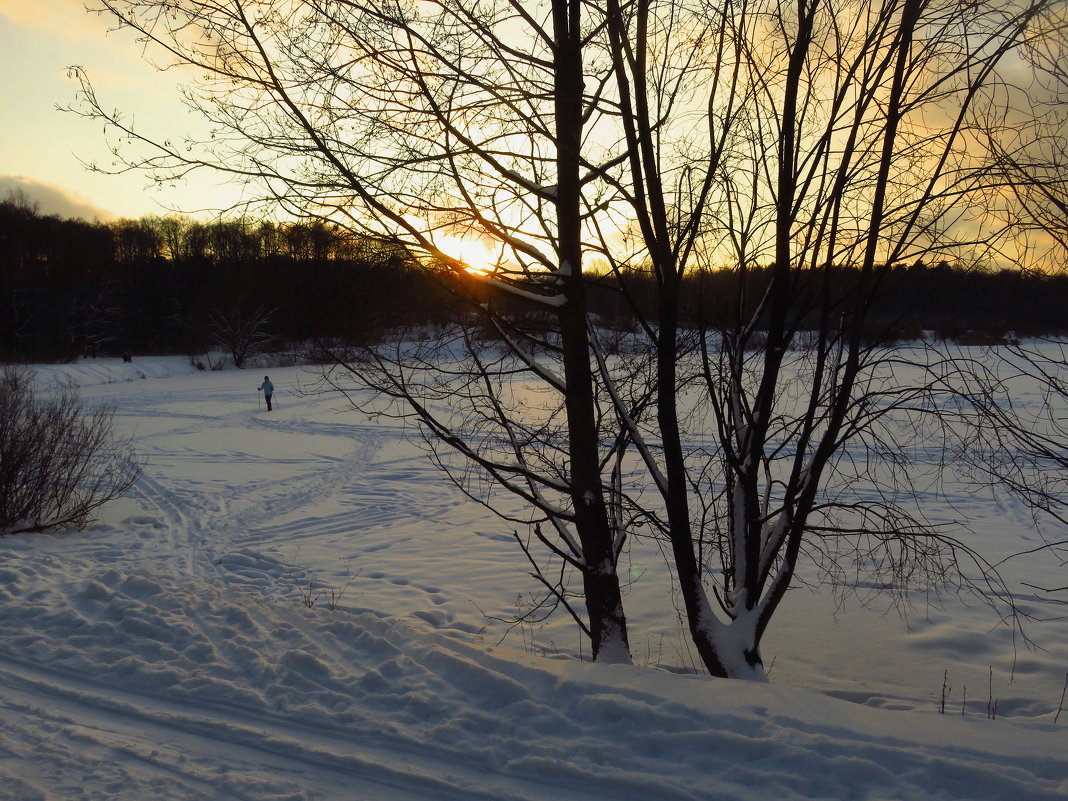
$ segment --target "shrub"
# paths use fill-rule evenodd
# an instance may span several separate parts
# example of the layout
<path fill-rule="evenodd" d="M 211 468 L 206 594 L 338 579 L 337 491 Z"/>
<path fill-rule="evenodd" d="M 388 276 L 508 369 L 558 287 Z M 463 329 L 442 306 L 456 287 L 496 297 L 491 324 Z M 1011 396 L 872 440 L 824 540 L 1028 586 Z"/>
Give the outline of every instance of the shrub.
<path fill-rule="evenodd" d="M 140 475 L 140 467 L 133 458 L 130 441 L 114 435 L 113 412 L 109 407 L 85 407 L 73 385 L 51 397 L 38 397 L 32 376 L 25 370 L 7 366 L 0 375 L 0 535 L 72 527 L 82 529 L 93 521 L 93 514 L 99 507 L 123 494 Z"/>

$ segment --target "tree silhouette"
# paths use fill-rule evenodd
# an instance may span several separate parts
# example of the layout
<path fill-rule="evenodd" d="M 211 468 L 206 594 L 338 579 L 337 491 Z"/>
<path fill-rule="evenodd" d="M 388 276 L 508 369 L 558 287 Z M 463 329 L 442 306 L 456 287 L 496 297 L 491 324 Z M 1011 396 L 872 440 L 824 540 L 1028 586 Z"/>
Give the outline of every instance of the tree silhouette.
<path fill-rule="evenodd" d="M 106 109 L 82 74 L 83 109 L 119 137 L 118 158 L 163 180 L 210 168 L 248 183 L 265 205 L 403 247 L 455 298 L 448 324 L 403 330 L 340 352 L 336 382 L 352 376 L 395 403 L 376 410 L 418 420 L 431 454 L 460 487 L 511 523 L 551 601 L 565 605 L 589 634 L 595 658 L 629 659 L 619 566 L 631 537 L 650 536 L 665 544 L 695 647 L 711 674 L 763 678 L 760 640 L 807 556 L 832 575 L 867 567 L 903 594 L 911 581 L 938 580 L 966 557 L 979 561 L 986 581 L 998 581 L 975 554 L 931 526 L 890 485 L 908 466 L 894 440 L 917 430 L 912 411 L 937 417 L 939 393 L 955 366 L 921 353 L 874 348 L 898 330 L 879 305 L 910 275 L 894 265 L 1009 258 L 1013 225 L 989 213 L 1003 200 L 1004 173 L 989 142 L 1023 126 L 1004 67 L 1042 27 L 1050 3 L 1040 0 L 977 6 L 949 0 L 891 0 L 880 4 L 688 2 L 684 0 L 402 3 L 103 0 L 104 9 L 170 58 L 209 76 L 188 95 L 214 132 L 200 141 L 153 138 Z M 448 247 L 454 236 L 481 238 L 495 248 L 496 266 L 476 275 Z M 594 317 L 609 296 L 634 329 L 622 358 Z M 712 287 L 716 267 L 732 271 L 729 297 L 693 297 L 690 286 Z M 915 361 L 930 377 L 918 387 L 896 385 L 894 364 Z M 876 483 L 875 500 L 856 491 L 862 480 Z"/>

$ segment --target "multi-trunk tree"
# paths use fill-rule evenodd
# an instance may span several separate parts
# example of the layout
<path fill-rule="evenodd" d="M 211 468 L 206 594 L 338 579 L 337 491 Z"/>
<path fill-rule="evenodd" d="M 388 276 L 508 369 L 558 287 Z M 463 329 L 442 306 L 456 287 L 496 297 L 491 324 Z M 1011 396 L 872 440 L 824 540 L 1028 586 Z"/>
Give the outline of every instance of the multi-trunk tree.
<path fill-rule="evenodd" d="M 1037 28 L 1046 3 L 966 4 L 948 0 L 695 2 L 685 0 L 360 2 L 356 0 L 102 0 L 106 10 L 175 60 L 206 76 L 186 97 L 213 130 L 195 142 L 153 137 L 107 111 L 83 76 L 84 109 L 119 134 L 126 164 L 164 179 L 209 167 L 250 183 L 268 205 L 404 244 L 457 298 L 454 324 L 346 348 L 333 380 L 354 377 L 392 403 L 376 409 L 418 420 L 432 455 L 459 486 L 512 524 L 551 600 L 565 605 L 589 634 L 596 659 L 630 659 L 619 564 L 632 537 L 650 537 L 664 543 L 697 653 L 714 675 L 762 678 L 761 638 L 806 555 L 824 567 L 850 564 L 893 574 L 899 588 L 919 577 L 941 576 L 967 550 L 933 530 L 894 497 L 905 413 L 930 402 L 942 379 L 934 362 L 922 386 L 900 386 L 894 378 L 895 353 L 871 345 L 881 336 L 872 319 L 891 263 L 980 255 L 1006 236 L 982 210 L 998 187 L 985 135 L 1021 121 L 1004 100 L 1011 87 L 1000 69 Z M 712 268 L 737 270 L 736 294 L 698 299 L 685 296 L 686 275 Z M 636 324 L 626 336 L 604 330 L 592 313 L 591 292 L 612 293 Z M 457 237 L 476 239 L 493 249 L 491 265 L 465 264 L 450 247 Z"/>
<path fill-rule="evenodd" d="M 718 63 L 734 79 L 711 96 L 709 129 L 723 140 L 709 194 L 703 257 L 713 254 L 742 273 L 756 265 L 771 264 L 765 282 L 746 285 L 732 298 L 711 298 L 726 322 L 701 340 L 701 388 L 716 425 L 710 459 L 698 454 L 686 474 L 696 514 L 679 513 L 666 528 L 674 548 L 695 642 L 713 673 L 760 675 L 760 641 L 805 555 L 833 575 L 847 570 L 899 592 L 974 560 L 984 583 L 996 579 L 978 555 L 926 523 L 898 476 L 907 477 L 908 439 L 919 413 L 938 415 L 947 373 L 958 369 L 926 355 L 915 363 L 922 380 L 903 386 L 894 375 L 913 356 L 881 346 L 894 333 L 873 318 L 893 263 L 990 254 L 1004 244 L 1008 230 L 984 215 L 984 203 L 999 188 L 989 155 L 976 146 L 988 133 L 1018 123 L 1004 97 L 1012 90 L 1002 70 L 1027 39 L 1044 4 L 974 5 L 916 1 L 841 4 L 807 0 L 790 4 L 727 5 L 723 19 L 732 46 Z M 853 280 L 845 285 L 833 279 L 843 265 L 855 269 Z M 712 615 L 709 585 L 723 615 Z M 661 347 L 662 359 L 683 350 Z"/>

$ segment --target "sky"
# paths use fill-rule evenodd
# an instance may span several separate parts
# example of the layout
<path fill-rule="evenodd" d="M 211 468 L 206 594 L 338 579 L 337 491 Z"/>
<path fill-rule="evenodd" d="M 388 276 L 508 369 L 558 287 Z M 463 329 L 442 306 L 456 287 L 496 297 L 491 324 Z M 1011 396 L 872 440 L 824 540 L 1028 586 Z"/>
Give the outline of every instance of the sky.
<path fill-rule="evenodd" d="M 85 69 L 103 105 L 133 114 L 137 127 L 160 140 L 197 127 L 201 122 L 190 117 L 180 103 L 176 85 L 179 73 L 163 72 L 146 61 L 141 47 L 129 32 L 109 31 L 109 20 L 84 8 L 96 0 L 0 0 L 0 106 L 3 110 L 3 123 L 0 127 L 0 200 L 17 189 L 37 202 L 42 213 L 102 220 L 175 212 L 212 217 L 212 209 L 228 208 L 240 200 L 238 188 L 221 186 L 209 175 L 196 176 L 177 186 L 154 187 L 143 173 L 110 175 L 88 169 L 88 162 L 107 170 L 114 162 L 101 124 L 58 109 L 77 104 L 79 84 L 68 72 L 73 64 Z M 468 262 L 479 263 L 492 260 L 480 249 Z"/>
<path fill-rule="evenodd" d="M 105 106 L 134 112 L 139 123 L 180 129 L 185 113 L 177 101 L 174 78 L 144 62 L 140 47 L 128 33 L 109 33 L 107 20 L 85 10 L 85 0 L 0 0 L 0 103 L 4 121 L 0 128 L 0 199 L 8 197 L 12 190 L 21 190 L 38 203 L 42 213 L 104 220 L 166 213 L 173 210 L 194 212 L 206 206 L 205 198 L 220 196 L 219 188 L 206 181 L 162 189 L 150 186 L 143 175 L 105 175 L 89 170 L 84 163 L 96 162 L 106 169 L 112 159 L 100 124 L 57 109 L 77 102 L 78 82 L 67 74 L 73 64 L 85 68 Z"/>

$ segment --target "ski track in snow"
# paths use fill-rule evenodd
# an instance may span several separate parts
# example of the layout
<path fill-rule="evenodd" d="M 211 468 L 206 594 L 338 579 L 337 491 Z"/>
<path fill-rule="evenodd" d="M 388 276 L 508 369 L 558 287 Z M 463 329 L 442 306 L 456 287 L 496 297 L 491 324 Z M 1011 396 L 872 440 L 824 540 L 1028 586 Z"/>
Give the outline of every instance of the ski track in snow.
<path fill-rule="evenodd" d="M 913 749 L 908 728 L 879 728 L 858 739 L 856 728 L 803 715 L 766 697 L 767 711 L 730 703 L 730 692 L 693 677 L 665 677 L 684 692 L 657 694 L 661 687 L 614 687 L 611 670 L 573 663 L 524 664 L 493 655 L 492 650 L 369 612 L 342 617 L 227 591 L 109 570 L 49 600 L 47 628 L 32 603 L 21 619 L 39 632 L 84 631 L 93 641 L 110 643 L 110 655 L 88 650 L 75 634 L 56 641 L 20 639 L 7 619 L 3 639 L 23 657 L 0 659 L 6 726 L 0 748 L 21 766 L 23 777 L 69 782 L 58 797 L 80 799 L 111 786 L 115 798 L 135 798 L 166 783 L 173 798 L 305 799 L 317 797 L 403 799 L 615 798 L 619 799 L 880 798 L 886 785 L 897 788 L 901 798 L 1050 799 L 1063 797 L 1068 756 L 989 754 L 954 742 L 970 733 L 955 720 L 928 720 L 936 743 L 949 732 L 949 743 Z M 82 795 L 62 765 L 96 765 L 79 781 L 94 789 Z M 680 701 L 689 689 L 713 696 L 691 706 Z M 269 643 L 273 660 L 256 652 Z M 739 695 L 760 695 L 748 686 Z"/>
<path fill-rule="evenodd" d="M 830 696 L 894 705 L 894 689 L 863 680 L 814 693 L 787 687 L 719 682 L 700 677 L 542 657 L 493 645 L 497 629 L 471 606 L 507 609 L 524 569 L 509 536 L 477 506 L 460 500 L 397 429 L 338 414 L 336 396 L 299 397 L 284 390 L 301 380 L 297 369 L 271 370 L 281 404 L 273 415 L 251 407 L 251 373 L 198 374 L 162 358 L 133 373 L 117 365 L 58 366 L 47 379 L 80 378 L 87 398 L 116 402 L 119 423 L 131 426 L 146 469 L 130 496 L 87 532 L 0 539 L 0 799 L 15 801 L 190 801 L 194 799 L 411 801 L 580 801 L 791 801 L 805 799 L 940 801 L 1068 800 L 1068 728 L 1051 724 L 1056 698 L 1006 698 L 1004 712 L 1024 719 L 996 721 L 866 707 Z M 971 651 L 975 664 L 985 665 L 1006 643 L 958 615 L 934 611 L 913 623 L 914 634 L 893 658 L 940 672 L 951 650 Z M 857 651 L 845 617 L 842 631 L 802 627 L 796 652 L 837 665 L 834 649 Z M 1044 675 L 1067 653 L 1062 642 L 1019 661 L 1020 677 Z M 1047 598 L 1024 599 L 1037 614 L 1052 616 Z M 983 515 L 981 501 L 962 493 L 959 501 Z M 802 603 L 793 616 L 812 614 Z"/>

